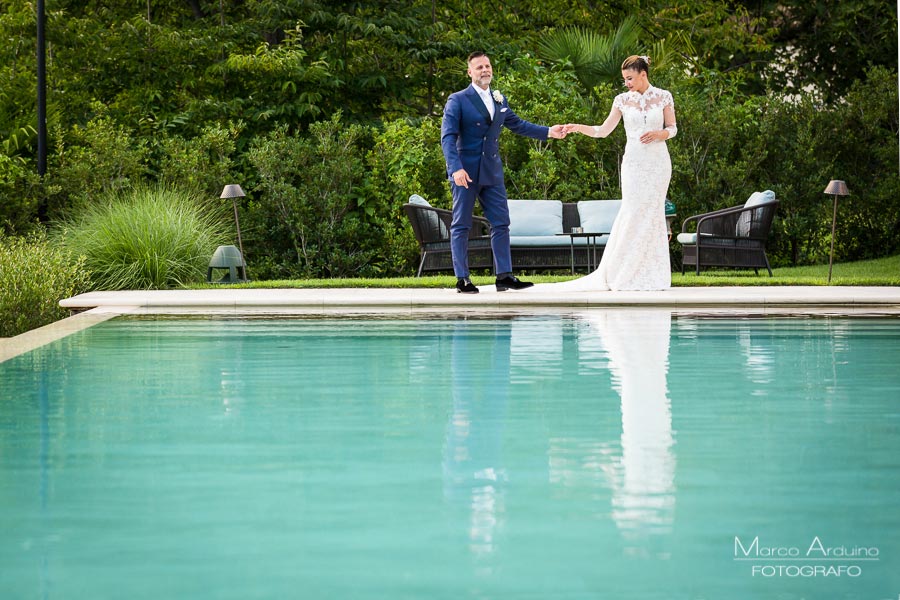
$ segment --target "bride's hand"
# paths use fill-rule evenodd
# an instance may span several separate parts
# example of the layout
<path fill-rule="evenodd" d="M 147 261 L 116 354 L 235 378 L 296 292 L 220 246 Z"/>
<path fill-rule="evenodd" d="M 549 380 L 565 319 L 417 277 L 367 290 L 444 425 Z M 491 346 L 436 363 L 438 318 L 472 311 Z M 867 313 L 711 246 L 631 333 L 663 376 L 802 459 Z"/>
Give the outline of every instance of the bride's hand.
<path fill-rule="evenodd" d="M 640 140 L 642 143 L 647 144 L 664 139 L 661 135 L 665 130 L 656 130 L 654 131 L 648 131 L 641 135 Z"/>

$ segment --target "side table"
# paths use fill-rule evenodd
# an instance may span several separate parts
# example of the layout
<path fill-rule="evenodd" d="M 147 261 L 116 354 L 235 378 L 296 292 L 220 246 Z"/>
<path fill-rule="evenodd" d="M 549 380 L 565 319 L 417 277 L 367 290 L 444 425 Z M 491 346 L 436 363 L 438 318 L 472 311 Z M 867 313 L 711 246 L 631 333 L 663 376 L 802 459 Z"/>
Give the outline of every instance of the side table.
<path fill-rule="evenodd" d="M 558 236 L 570 236 L 571 273 L 575 275 L 575 270 L 574 247 L 576 238 L 586 238 L 587 242 L 588 273 L 593 272 L 599 264 L 596 254 L 596 242 L 597 238 L 604 235 L 608 235 L 609 232 L 565 232 L 554 234 Z"/>

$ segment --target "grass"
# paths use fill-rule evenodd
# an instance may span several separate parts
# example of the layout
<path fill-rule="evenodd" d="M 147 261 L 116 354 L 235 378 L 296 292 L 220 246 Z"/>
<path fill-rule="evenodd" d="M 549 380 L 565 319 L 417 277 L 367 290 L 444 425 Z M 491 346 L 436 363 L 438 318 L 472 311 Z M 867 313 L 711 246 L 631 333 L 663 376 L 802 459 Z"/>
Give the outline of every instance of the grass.
<path fill-rule="evenodd" d="M 798 267 L 788 267 L 773 269 L 775 275 L 771 278 L 763 269 L 758 276 L 752 270 L 744 271 L 722 270 L 703 272 L 698 276 L 692 273 L 672 273 L 672 287 L 724 286 L 828 286 L 828 264 Z M 247 283 L 235 284 L 228 287 L 263 289 L 306 288 L 453 288 L 456 279 L 451 275 L 436 276 L 392 278 L 326 279 L 253 281 Z M 834 264 L 831 285 L 842 286 L 900 286 L 900 255 L 891 257 L 855 262 Z M 572 279 L 572 275 L 548 274 L 527 275 L 520 273 L 523 278 L 538 283 L 558 282 Z M 490 275 L 476 275 L 471 278 L 476 285 L 492 285 L 494 277 Z M 191 285 L 192 289 L 208 289 L 222 287 L 214 284 Z M 252 261 L 248 261 L 248 271 L 252 278 Z"/>
<path fill-rule="evenodd" d="M 692 286 L 761 286 L 766 285 L 821 286 L 828 285 L 828 264 L 773 269 L 774 276 L 770 278 L 765 271 L 760 271 L 759 277 L 752 271 L 716 271 L 711 273 L 701 272 L 700 277 L 692 273 L 680 274 L 673 274 L 673 285 L 685 287 Z M 900 286 L 900 255 L 890 257 L 847 263 L 837 263 L 833 265 L 831 285 L 842 286 Z"/>

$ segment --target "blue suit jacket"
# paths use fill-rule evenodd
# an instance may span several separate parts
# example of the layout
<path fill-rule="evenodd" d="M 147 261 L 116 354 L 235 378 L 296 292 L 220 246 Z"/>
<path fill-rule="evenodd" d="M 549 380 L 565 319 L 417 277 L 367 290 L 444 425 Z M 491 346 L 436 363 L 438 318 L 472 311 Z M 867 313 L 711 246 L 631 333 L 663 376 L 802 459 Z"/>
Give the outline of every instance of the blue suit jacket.
<path fill-rule="evenodd" d="M 471 84 L 465 89 L 450 95 L 445 107 L 442 122 L 441 145 L 446 162 L 448 179 L 459 169 L 465 169 L 475 185 L 495 185 L 503 183 L 503 167 L 499 151 L 499 136 L 503 126 L 518 134 L 538 139 L 547 139 L 550 128 L 533 124 L 522 119 L 510 110 L 505 96 L 502 103 L 495 103 L 494 119 L 490 118 L 488 110 Z"/>

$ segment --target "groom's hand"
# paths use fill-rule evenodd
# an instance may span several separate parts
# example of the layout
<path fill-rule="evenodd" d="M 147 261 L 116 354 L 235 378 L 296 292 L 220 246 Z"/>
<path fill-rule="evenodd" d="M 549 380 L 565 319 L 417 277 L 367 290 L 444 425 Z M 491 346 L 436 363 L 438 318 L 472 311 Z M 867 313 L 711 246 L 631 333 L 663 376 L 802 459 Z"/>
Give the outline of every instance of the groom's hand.
<path fill-rule="evenodd" d="M 472 181 L 465 169 L 460 169 L 452 174 L 453 181 L 456 185 L 461 187 L 468 188 L 468 183 L 471 183 Z"/>
<path fill-rule="evenodd" d="M 564 125 L 555 125 L 549 128 L 548 137 L 558 139 L 565 139 L 567 132 Z"/>

